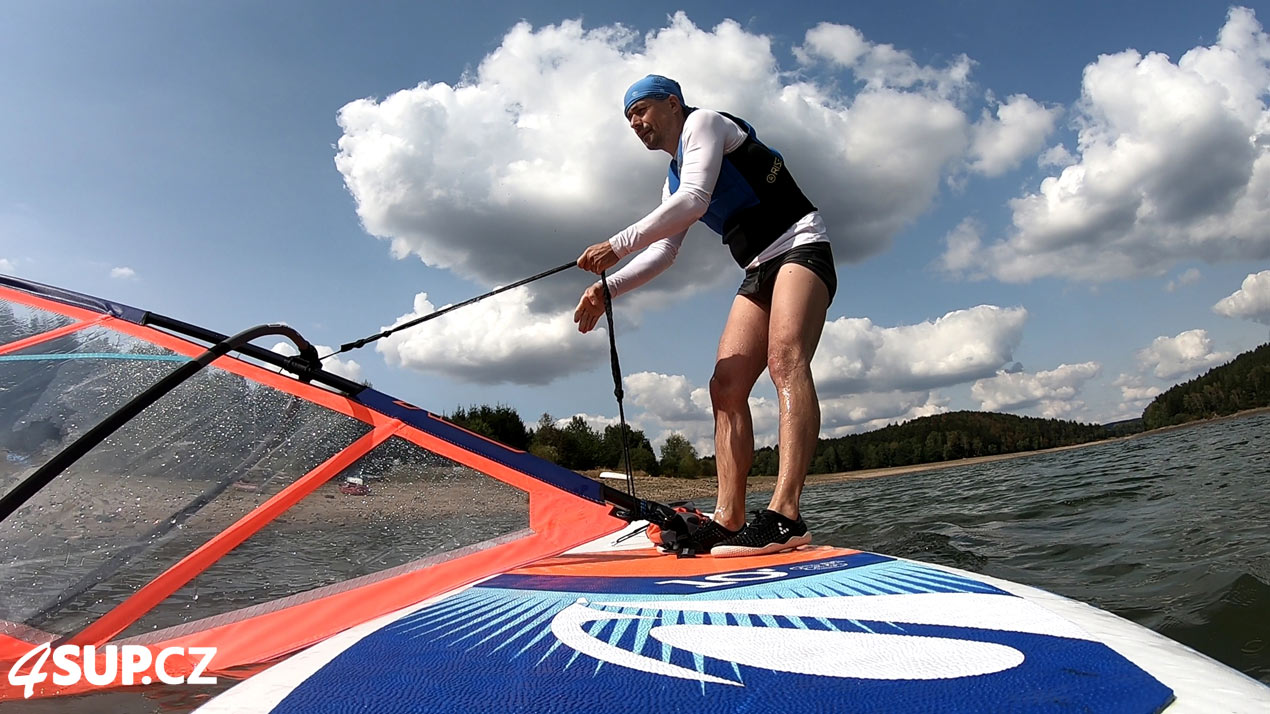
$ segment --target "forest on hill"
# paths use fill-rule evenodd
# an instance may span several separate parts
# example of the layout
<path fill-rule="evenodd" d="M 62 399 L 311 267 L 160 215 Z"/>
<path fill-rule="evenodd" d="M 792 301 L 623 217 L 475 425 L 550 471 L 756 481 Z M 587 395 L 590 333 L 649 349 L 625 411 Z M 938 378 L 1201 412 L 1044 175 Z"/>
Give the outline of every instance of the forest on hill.
<path fill-rule="evenodd" d="M 1227 364 L 1214 368 L 1196 378 L 1175 386 L 1156 397 L 1144 410 L 1143 421 L 1145 428 L 1151 429 L 1232 414 L 1240 411 L 1270 406 L 1270 342 L 1248 352 L 1242 353 Z"/>
<path fill-rule="evenodd" d="M 1066 446 L 1109 438 L 1114 434 L 1105 427 L 1068 421 L 983 412 L 962 411 L 924 417 L 871 432 L 820 440 L 810 473 L 832 473 L 862 469 L 909 465 Z M 533 429 L 527 427 L 512 407 L 483 405 L 457 409 L 446 418 L 470 430 L 578 471 L 597 469 L 623 470 L 620 427 L 609 425 L 598 431 L 577 415 L 561 428 L 549 414 L 542 415 Z M 714 457 L 701 457 L 683 435 L 671 434 L 657 455 L 644 432 L 628 428 L 633 469 L 651 474 L 694 478 L 714 476 Z M 764 447 L 756 451 L 751 475 L 776 475 L 779 459 L 778 448 Z"/>
<path fill-rule="evenodd" d="M 862 469 L 892 467 L 1060 447 L 1111 438 L 1112 434 L 1106 427 L 1069 421 L 1028 417 L 989 412 L 959 411 L 924 417 L 872 431 L 819 441 L 810 473 L 834 473 Z M 776 474 L 778 450 L 767 447 L 757 451 L 752 474 Z"/>

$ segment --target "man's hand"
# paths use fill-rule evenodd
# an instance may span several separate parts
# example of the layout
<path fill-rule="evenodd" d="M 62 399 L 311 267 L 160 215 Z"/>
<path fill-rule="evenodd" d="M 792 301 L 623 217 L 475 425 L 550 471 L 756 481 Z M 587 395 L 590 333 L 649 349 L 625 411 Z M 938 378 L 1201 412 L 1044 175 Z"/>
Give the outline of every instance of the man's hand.
<path fill-rule="evenodd" d="M 577 260 L 577 265 L 584 270 L 598 274 L 614 266 L 620 260 L 614 251 L 608 241 L 604 241 L 589 246 Z"/>
<path fill-rule="evenodd" d="M 599 284 L 593 284 L 583 293 L 574 314 L 574 320 L 578 325 L 579 332 L 586 333 L 593 329 L 601 316 L 605 315 L 602 288 Z"/>

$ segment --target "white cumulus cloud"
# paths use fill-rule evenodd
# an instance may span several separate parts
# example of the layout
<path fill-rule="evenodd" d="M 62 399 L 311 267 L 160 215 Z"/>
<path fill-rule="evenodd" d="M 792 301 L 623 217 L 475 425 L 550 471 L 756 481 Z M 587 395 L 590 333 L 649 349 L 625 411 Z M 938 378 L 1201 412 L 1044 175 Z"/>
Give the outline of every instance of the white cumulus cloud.
<path fill-rule="evenodd" d="M 1077 163 L 1077 159 L 1061 144 L 1049 148 L 1040 153 L 1037 160 L 1038 167 L 1047 168 L 1055 167 L 1060 169 L 1071 165 Z"/>
<path fill-rule="evenodd" d="M 529 292 L 521 286 L 436 319 L 395 333 L 378 341 L 375 346 L 389 364 L 482 384 L 512 383 L 538 385 L 546 384 L 575 370 L 575 359 L 589 365 L 608 354 L 608 344 L 603 327 L 586 335 L 578 334 L 570 313 L 532 314 L 528 308 Z M 437 310 L 424 293 L 415 295 L 413 310 L 401 316 L 394 324 L 399 325 Z"/>
<path fill-rule="evenodd" d="M 982 305 L 970 309 L 953 311 L 933 321 L 887 328 L 875 325 L 867 318 L 842 318 L 827 322 L 812 367 L 818 389 L 824 398 L 869 392 L 920 391 L 962 383 L 992 375 L 1013 360 L 1013 353 L 1020 343 L 1028 312 L 1024 309 Z"/>
<path fill-rule="evenodd" d="M 1140 375 L 1131 375 L 1121 373 L 1113 383 L 1114 387 L 1120 388 L 1122 401 L 1118 409 L 1119 413 L 1128 415 L 1139 416 L 1150 402 L 1163 391 L 1159 387 L 1147 384 L 1145 378 Z"/>
<path fill-rule="evenodd" d="M 1023 282 L 1050 275 L 1076 280 L 1103 281 L 1129 276 L 1162 274 L 1177 262 L 1263 259 L 1270 256 L 1270 109 L 1266 106 L 1270 79 L 1270 40 L 1249 8 L 1232 8 L 1214 45 L 1194 47 L 1175 62 L 1161 53 L 1130 50 L 1102 56 L 1085 68 L 1075 120 L 1078 131 L 1076 162 L 1042 181 L 1038 189 L 1011 201 L 1012 225 L 1005 237 L 979 249 L 979 260 L 990 274 L 1002 281 Z"/>
<path fill-rule="evenodd" d="M 1204 329 L 1193 329 L 1179 334 L 1173 337 L 1158 336 L 1150 346 L 1137 353 L 1138 362 L 1144 370 L 1150 371 L 1159 379 L 1174 379 L 1184 376 L 1190 376 L 1212 367 L 1217 366 L 1231 359 L 1232 353 L 1214 351 L 1212 340 Z"/>
<path fill-rule="evenodd" d="M 1037 154 L 1048 136 L 1053 132 L 1056 122 L 1063 110 L 1059 107 L 1046 107 L 1025 95 L 1013 95 L 998 106 L 994 117 L 985 109 L 982 118 L 972 127 L 969 157 L 971 170 L 989 176 L 997 176 L 1018 167 L 1026 157 Z"/>
<path fill-rule="evenodd" d="M 655 448 L 659 447 L 671 433 L 677 433 L 685 437 L 702 454 L 714 454 L 713 435 L 713 419 L 708 387 L 696 386 L 684 375 L 670 375 L 653 372 L 640 372 L 624 376 L 623 384 L 632 406 L 641 411 L 632 417 L 646 432 Z M 754 418 L 755 437 L 758 445 L 775 441 L 775 405 L 759 398 L 751 398 L 750 403 Z"/>
<path fill-rule="evenodd" d="M 1241 288 L 1214 305 L 1213 310 L 1219 314 L 1229 317 L 1246 319 L 1260 323 L 1270 325 L 1270 269 L 1246 276 L 1242 283 Z"/>
<path fill-rule="evenodd" d="M 858 394 L 821 400 L 822 414 L 821 437 L 834 438 L 849 434 L 874 430 L 893 424 L 948 411 L 947 400 L 932 392 L 911 392 L 896 390 L 897 391 Z"/>
<path fill-rule="evenodd" d="M 110 270 L 110 277 L 114 279 L 127 280 L 131 280 L 136 279 L 136 272 L 132 268 L 124 266 L 115 267 Z"/>
<path fill-rule="evenodd" d="M 1030 373 L 1023 372 L 1009 373 L 1002 372 L 993 377 L 976 381 L 971 388 L 972 396 L 981 403 L 981 408 L 987 411 L 1014 411 L 1034 410 L 1045 418 L 1064 418 L 1083 407 L 1084 403 L 1077 398 L 1084 384 L 1098 375 L 1102 367 L 1096 362 L 1086 362 L 1074 365 L 1062 364 L 1053 370 Z"/>
<path fill-rule="evenodd" d="M 954 311 L 930 322 L 882 328 L 863 318 L 842 318 L 827 323 L 812 367 L 821 407 L 821 436 L 834 437 L 948 411 L 948 399 L 933 390 L 1002 374 L 1011 367 L 1027 316 L 1026 309 L 982 305 L 970 309 Z M 683 434 L 705 453 L 713 453 L 713 424 L 709 390 L 682 375 L 642 372 L 624 376 L 624 385 L 631 404 L 639 410 L 631 419 L 661 439 L 673 431 Z M 752 395 L 749 400 L 757 446 L 777 443 L 779 409 L 774 399 Z M 758 395 L 771 388 L 765 372 L 755 390 Z M 1057 404 L 1061 393 L 1048 397 Z"/>
<path fill-rule="evenodd" d="M 971 279 L 979 279 L 985 277 L 979 270 L 982 225 L 971 217 L 962 221 L 944 237 L 945 250 L 937 262 L 938 267 L 946 272 L 957 274 L 962 274 Z"/>
<path fill-rule="evenodd" d="M 973 61 L 964 54 L 956 56 L 947 67 L 934 67 L 921 65 L 907 52 L 888 44 L 869 42 L 858 29 L 851 26 L 824 22 L 805 33 L 804 44 L 793 51 L 802 65 L 813 65 L 820 61 L 844 68 L 849 68 L 856 79 L 864 83 L 867 89 L 915 89 L 934 96 L 955 97 L 966 92 Z"/>
<path fill-rule="evenodd" d="M 0 271 L 8 273 L 12 273 L 16 271 L 16 268 L 14 263 L 8 259 L 4 258 L 0 258 Z"/>
<path fill-rule="evenodd" d="M 985 306 L 951 312 L 934 321 L 895 327 L 880 327 L 863 318 L 844 318 L 826 323 L 824 335 L 812 366 L 822 411 L 822 436 L 834 437 L 946 411 L 948 401 L 931 390 L 954 385 L 997 373 L 1012 361 L 1027 316 L 1026 309 Z M 708 388 L 694 384 L 685 376 L 643 372 L 626 376 L 623 381 L 632 403 L 642 411 L 636 418 L 649 430 L 678 431 L 707 453 L 712 453 L 713 424 Z M 776 444 L 778 434 L 778 404 L 770 398 L 750 397 L 756 443 L 760 446 Z M 769 388 L 765 374 L 755 392 Z"/>
<path fill-rule="evenodd" d="M 630 396 L 632 403 L 664 422 L 704 421 L 712 420 L 711 404 L 708 389 L 695 386 L 683 375 L 668 375 L 652 372 L 640 372 L 623 377 L 623 383 Z"/>
<path fill-rule="evenodd" d="M 706 31 L 678 12 L 665 27 L 641 37 L 619 25 L 585 29 L 579 20 L 537 28 L 521 22 L 461 83 L 425 82 L 380 100 L 360 99 L 342 107 L 337 118 L 343 130 L 336 161 L 368 232 L 391 240 L 397 256 L 415 254 L 428 263 L 490 284 L 517 278 L 547 255 L 567 259 L 647 212 L 659 199 L 666 158 L 644 151 L 621 117 L 620 94 L 631 81 L 653 70 L 672 75 L 682 84 L 689 104 L 730 111 L 751 120 L 764 140 L 783 151 L 800 182 L 825 213 L 840 258 L 858 259 L 881 251 L 895 232 L 926 209 L 938 187 L 942 168 L 964 151 L 969 127 L 966 116 L 949 94 L 968 85 L 968 59 L 946 69 L 919 66 L 906 54 L 876 44 L 852 70 L 867 86 L 852 98 L 831 86 L 787 81 L 767 37 L 749 32 L 730 19 Z M 829 62 L 812 31 L 800 53 L 807 63 Z M 684 269 L 659 280 L 657 290 L 674 289 L 689 281 Z M 696 259 L 724 266 L 728 255 L 717 249 Z M 718 241 L 701 228 L 702 240 Z"/>
<path fill-rule="evenodd" d="M 620 25 L 588 28 L 576 20 L 545 26 L 517 25 L 457 83 L 429 79 L 385 97 L 354 100 L 340 109 L 337 119 L 342 131 L 335 160 L 367 232 L 389 241 L 397 258 L 413 257 L 484 285 L 505 283 L 578 256 L 584 246 L 608 237 L 656 206 L 665 172 L 666 156 L 645 151 L 621 117 L 620 94 L 631 81 L 653 71 L 679 79 L 689 104 L 729 111 L 752 121 L 763 140 L 781 151 L 799 182 L 824 215 L 838 260 L 858 261 L 886 250 L 895 236 L 930 207 L 947 172 L 966 165 L 974 131 L 975 165 L 995 172 L 1034 145 L 1050 112 L 1023 95 L 1011 96 L 988 121 L 974 124 L 966 114 L 972 61 L 961 55 L 945 66 L 925 66 L 894 46 L 872 42 L 848 25 L 821 24 L 808 31 L 789 62 L 777 56 L 771 39 L 728 19 L 707 30 L 678 12 L 662 27 L 642 35 Z M 679 300 L 738 273 L 716 235 L 694 226 L 675 267 L 630 297 L 627 309 Z M 578 279 L 535 282 L 527 302 L 531 313 L 569 310 L 578 298 Z M 521 358 L 510 351 L 452 357 L 491 365 L 496 354 L 516 363 Z M 400 364 L 423 366 L 419 360 L 401 360 Z"/>
<path fill-rule="evenodd" d="M 1169 281 L 1164 288 L 1168 292 L 1174 292 L 1180 287 L 1198 282 L 1201 278 L 1201 274 L 1199 270 L 1195 268 L 1191 268 L 1178 275 L 1176 279 Z"/>

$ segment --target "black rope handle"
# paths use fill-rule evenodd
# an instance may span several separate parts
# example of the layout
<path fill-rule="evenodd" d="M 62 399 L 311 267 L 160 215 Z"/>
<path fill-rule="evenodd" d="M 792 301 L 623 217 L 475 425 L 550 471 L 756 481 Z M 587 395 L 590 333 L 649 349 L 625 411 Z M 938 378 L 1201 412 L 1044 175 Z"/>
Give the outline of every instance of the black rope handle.
<path fill-rule="evenodd" d="M 634 496 L 635 492 L 634 480 L 629 446 L 628 431 L 624 414 L 623 400 L 624 394 L 622 386 L 621 372 L 616 344 L 612 304 L 612 298 L 606 275 L 602 270 L 601 280 L 609 338 L 612 374 L 615 387 L 614 391 L 619 411 L 622 451 L 627 479 L 627 490 L 629 495 Z"/>

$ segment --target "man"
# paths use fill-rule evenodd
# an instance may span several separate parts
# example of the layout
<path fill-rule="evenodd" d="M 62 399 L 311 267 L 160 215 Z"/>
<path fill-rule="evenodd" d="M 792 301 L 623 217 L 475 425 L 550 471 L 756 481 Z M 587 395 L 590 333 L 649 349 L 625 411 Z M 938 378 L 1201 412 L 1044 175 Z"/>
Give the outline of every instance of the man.
<path fill-rule="evenodd" d="M 634 83 L 626 92 L 624 107 L 631 128 L 649 150 L 661 150 L 672 156 L 660 206 L 608 240 L 587 247 L 576 263 L 597 275 L 636 251 L 642 251 L 608 280 L 615 296 L 646 283 L 672 264 L 689 226 L 699 219 L 720 235 L 745 274 L 721 336 L 710 388 L 715 427 L 718 498 L 713 520 L 694 533 L 689 543 L 695 552 L 725 557 L 778 552 L 810 543 L 811 537 L 800 515 L 799 504 L 806 473 L 818 439 L 820 414 L 810 366 L 836 286 L 834 263 L 821 217 L 793 180 L 781 156 L 761 143 L 748 123 L 730 115 L 686 106 L 679 84 L 664 76 L 650 75 Z M 746 483 L 754 452 L 753 426 L 747 398 L 765 367 L 778 390 L 780 456 L 778 481 L 768 507 L 747 524 L 745 518 Z M 573 316 L 581 332 L 590 332 L 604 312 L 601 286 L 597 282 L 584 292 Z"/>

